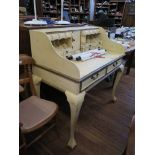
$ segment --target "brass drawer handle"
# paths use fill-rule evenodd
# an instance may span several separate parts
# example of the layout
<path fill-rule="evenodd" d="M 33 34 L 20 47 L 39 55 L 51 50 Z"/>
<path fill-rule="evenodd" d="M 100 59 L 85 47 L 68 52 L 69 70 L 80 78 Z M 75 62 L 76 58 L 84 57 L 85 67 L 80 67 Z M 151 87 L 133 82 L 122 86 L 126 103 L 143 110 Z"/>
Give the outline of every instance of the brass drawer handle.
<path fill-rule="evenodd" d="M 92 76 L 91 79 L 93 80 L 97 79 L 99 74 L 97 72 L 97 74 Z"/>
<path fill-rule="evenodd" d="M 117 66 L 115 65 L 117 64 L 113 63 L 113 67 Z"/>

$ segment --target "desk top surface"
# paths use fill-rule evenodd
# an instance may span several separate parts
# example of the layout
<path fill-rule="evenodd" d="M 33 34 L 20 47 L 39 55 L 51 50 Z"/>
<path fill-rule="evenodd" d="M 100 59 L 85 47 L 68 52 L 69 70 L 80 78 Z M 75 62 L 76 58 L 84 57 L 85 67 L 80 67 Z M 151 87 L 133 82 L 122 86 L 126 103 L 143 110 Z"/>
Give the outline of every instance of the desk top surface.
<path fill-rule="evenodd" d="M 59 28 L 72 27 L 78 27 L 83 26 L 88 24 L 74 24 L 72 23 L 68 25 L 62 25 L 52 24 L 44 25 L 44 26 L 42 25 L 38 26 L 30 25 L 24 25 L 24 23 L 20 23 L 19 26 L 22 30 L 22 28 L 25 29 L 41 29 L 54 28 Z"/>

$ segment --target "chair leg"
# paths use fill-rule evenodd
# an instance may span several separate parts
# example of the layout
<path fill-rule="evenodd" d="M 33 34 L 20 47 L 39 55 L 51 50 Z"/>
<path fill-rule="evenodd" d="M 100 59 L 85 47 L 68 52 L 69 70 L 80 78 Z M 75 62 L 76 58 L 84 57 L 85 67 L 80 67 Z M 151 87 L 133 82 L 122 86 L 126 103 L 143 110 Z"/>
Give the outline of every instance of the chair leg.
<path fill-rule="evenodd" d="M 54 124 L 53 124 L 49 127 L 47 128 L 49 129 L 47 129 L 38 136 L 32 140 L 28 145 L 27 143 L 27 148 L 28 148 L 34 143 L 40 139 L 50 130 L 56 125 Z"/>
<path fill-rule="evenodd" d="M 19 132 L 20 136 L 19 134 L 19 139 L 20 137 L 22 141 L 22 145 L 19 146 L 19 155 L 27 155 L 26 141 L 25 137 L 22 133 L 20 128 Z"/>
<path fill-rule="evenodd" d="M 60 135 L 58 131 L 57 124 L 57 117 L 55 116 L 54 120 L 55 118 L 54 122 L 55 120 L 55 124 L 54 129 L 56 133 L 58 138 L 60 138 Z"/>

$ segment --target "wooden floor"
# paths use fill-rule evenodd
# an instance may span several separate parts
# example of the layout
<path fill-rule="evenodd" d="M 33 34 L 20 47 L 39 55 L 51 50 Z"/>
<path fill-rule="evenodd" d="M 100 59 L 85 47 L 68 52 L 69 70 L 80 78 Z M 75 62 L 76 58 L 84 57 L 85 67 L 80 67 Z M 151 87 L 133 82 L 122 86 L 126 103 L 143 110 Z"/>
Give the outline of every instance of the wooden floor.
<path fill-rule="evenodd" d="M 40 143 L 37 143 L 32 146 L 29 151 L 30 155 L 47 155 L 51 154 L 58 155 L 121 155 L 124 150 L 127 141 L 129 126 L 132 117 L 135 111 L 135 78 L 134 69 L 132 69 L 129 75 L 123 75 L 123 76 L 117 90 L 116 96 L 118 97 L 117 103 L 113 104 L 111 100 L 111 94 L 112 88 L 108 87 L 112 84 L 104 81 L 95 87 L 87 93 L 84 103 L 82 107 L 77 125 L 76 135 L 76 139 L 78 144 L 76 148 L 72 150 L 66 146 L 68 140 L 69 134 L 69 124 L 70 118 L 69 114 L 62 112 L 61 107 L 58 114 L 57 125 L 59 137 L 54 130 L 52 130 L 40 140 Z M 69 107 L 65 102 L 60 104 L 64 104 Z"/>

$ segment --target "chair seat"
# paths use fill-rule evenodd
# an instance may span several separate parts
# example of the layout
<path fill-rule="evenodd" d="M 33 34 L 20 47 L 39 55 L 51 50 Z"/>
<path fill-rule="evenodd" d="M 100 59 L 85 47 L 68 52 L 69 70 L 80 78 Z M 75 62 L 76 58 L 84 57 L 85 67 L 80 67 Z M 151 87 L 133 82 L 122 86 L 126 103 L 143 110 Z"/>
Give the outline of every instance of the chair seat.
<path fill-rule="evenodd" d="M 22 132 L 25 133 L 31 132 L 39 128 L 45 124 L 51 119 L 55 116 L 58 109 L 58 107 L 56 103 L 42 99 L 36 96 L 32 96 L 28 98 L 21 102 L 20 101 L 19 108 L 19 119 L 22 124 L 23 124 L 22 128 Z"/>

